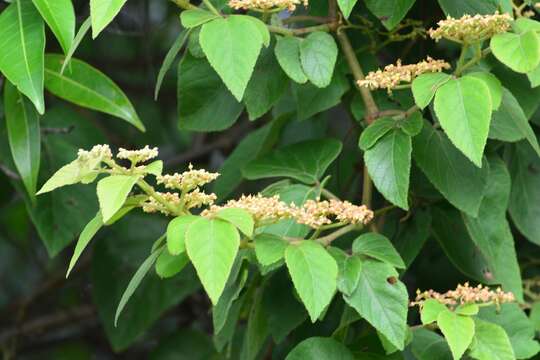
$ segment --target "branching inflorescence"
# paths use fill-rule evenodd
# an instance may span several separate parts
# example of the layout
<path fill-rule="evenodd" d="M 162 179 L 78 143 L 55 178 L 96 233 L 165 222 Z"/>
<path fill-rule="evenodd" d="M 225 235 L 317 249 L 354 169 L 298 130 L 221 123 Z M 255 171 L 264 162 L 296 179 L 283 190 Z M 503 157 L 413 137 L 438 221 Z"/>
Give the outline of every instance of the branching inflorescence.
<path fill-rule="evenodd" d="M 437 23 L 438 27 L 434 29 L 428 29 L 429 36 L 436 41 L 443 39 L 466 44 L 470 44 L 482 41 L 490 38 L 497 34 L 505 32 L 510 28 L 512 17 L 506 13 L 502 14 L 497 13 L 490 15 L 465 15 L 458 19 L 448 16 L 446 20 L 442 20 Z"/>
<path fill-rule="evenodd" d="M 291 12 L 295 11 L 297 6 L 298 5 L 303 4 L 306 8 L 308 5 L 308 0 L 246 0 L 230 0 L 228 4 L 232 8 L 238 10 L 252 10 L 259 11 L 263 12 L 276 10 L 287 9 Z"/>

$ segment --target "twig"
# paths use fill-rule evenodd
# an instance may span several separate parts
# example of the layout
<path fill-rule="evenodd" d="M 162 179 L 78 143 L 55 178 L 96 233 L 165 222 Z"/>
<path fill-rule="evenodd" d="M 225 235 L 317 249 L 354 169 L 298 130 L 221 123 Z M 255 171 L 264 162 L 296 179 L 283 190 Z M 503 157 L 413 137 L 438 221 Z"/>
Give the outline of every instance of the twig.
<path fill-rule="evenodd" d="M 0 165 L 0 170 L 9 178 L 13 180 L 19 181 L 21 179 L 19 175 L 18 174 L 7 167 L 1 164 Z"/>

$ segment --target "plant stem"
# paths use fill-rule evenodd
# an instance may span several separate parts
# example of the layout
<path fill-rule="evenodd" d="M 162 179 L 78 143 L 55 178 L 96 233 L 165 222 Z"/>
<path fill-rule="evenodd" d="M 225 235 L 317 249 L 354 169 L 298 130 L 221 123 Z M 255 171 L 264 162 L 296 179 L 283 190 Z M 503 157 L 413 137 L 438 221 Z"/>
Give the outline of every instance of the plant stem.
<path fill-rule="evenodd" d="M 221 16 L 220 12 L 214 7 L 210 0 L 202 0 L 204 4 L 210 11 L 216 15 Z"/>
<path fill-rule="evenodd" d="M 324 23 L 326 24 L 317 25 L 309 27 L 294 29 L 287 28 L 273 25 L 267 25 L 267 27 L 270 32 L 277 33 L 282 35 L 289 36 L 301 35 L 313 32 L 320 31 L 328 32 L 335 28 L 337 24 L 335 23 Z"/>
<path fill-rule="evenodd" d="M 167 210 L 173 214 L 177 215 L 181 215 L 183 213 L 182 212 L 164 199 L 161 195 L 157 193 L 151 185 L 147 183 L 144 179 L 137 180 L 137 184 L 145 193 L 153 198 L 162 205 L 167 208 Z"/>
<path fill-rule="evenodd" d="M 326 198 L 340 201 L 339 197 L 338 197 L 328 190 L 323 188 L 321 188 L 321 194 L 325 196 Z"/>
<path fill-rule="evenodd" d="M 198 7 L 192 4 L 187 0 L 170 0 L 174 3 L 179 7 L 185 10 L 196 9 L 198 9 Z"/>
<path fill-rule="evenodd" d="M 346 226 L 345 226 L 326 236 L 320 238 L 314 239 L 318 242 L 325 246 L 331 245 L 330 244 L 330 243 L 343 235 L 350 232 L 354 230 L 360 230 L 362 226 L 358 224 L 350 224 Z"/>

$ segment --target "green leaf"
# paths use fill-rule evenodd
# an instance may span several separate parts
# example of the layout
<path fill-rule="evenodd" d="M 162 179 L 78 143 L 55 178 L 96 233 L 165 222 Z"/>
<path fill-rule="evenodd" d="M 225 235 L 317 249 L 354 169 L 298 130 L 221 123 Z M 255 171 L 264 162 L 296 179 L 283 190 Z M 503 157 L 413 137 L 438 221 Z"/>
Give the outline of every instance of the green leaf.
<path fill-rule="evenodd" d="M 214 19 L 219 18 L 219 16 L 211 12 L 205 10 L 199 9 L 189 9 L 181 12 L 180 16 L 181 22 L 183 27 L 189 29 L 199 26 Z"/>
<path fill-rule="evenodd" d="M 389 342 L 401 350 L 403 349 L 407 331 L 407 322 L 408 296 L 406 287 L 401 281 L 397 280 L 398 274 L 392 266 L 375 260 L 367 260 L 363 262 L 360 280 L 356 289 L 351 296 L 344 296 L 344 300 L 352 307 L 366 320 L 380 332 L 384 335 Z"/>
<path fill-rule="evenodd" d="M 169 278 L 179 273 L 189 262 L 188 256 L 184 253 L 177 255 L 173 255 L 168 252 L 167 249 L 163 249 L 160 254 L 156 261 L 156 272 L 162 279 Z"/>
<path fill-rule="evenodd" d="M 286 360 L 314 360 L 325 359 L 354 360 L 355 357 L 351 351 L 344 345 L 333 338 L 315 337 L 311 337 L 301 342 L 293 348 L 291 352 L 287 355 Z"/>
<path fill-rule="evenodd" d="M 337 45 L 332 36 L 325 32 L 313 32 L 306 37 L 300 44 L 300 61 L 305 74 L 312 84 L 320 88 L 326 87 L 331 83 L 338 52 Z"/>
<path fill-rule="evenodd" d="M 540 64 L 540 42 L 537 35 L 532 29 L 519 34 L 509 33 L 496 34 L 490 41 L 490 47 L 494 56 L 501 62 L 514 71 L 520 73 L 526 73 L 535 69 Z"/>
<path fill-rule="evenodd" d="M 380 139 L 391 130 L 396 127 L 396 121 L 393 119 L 388 117 L 384 117 L 378 119 L 370 124 L 361 134 L 358 145 L 361 150 L 366 151 L 375 145 L 379 139 Z"/>
<path fill-rule="evenodd" d="M 133 276 L 127 286 L 121 298 L 119 303 L 115 315 L 114 324 L 116 327 L 120 315 L 125 306 L 137 288 L 156 260 L 160 255 L 164 249 L 161 248 L 156 251 L 150 254 L 146 260 L 142 263 Z"/>
<path fill-rule="evenodd" d="M 244 169 L 243 174 L 246 178 L 252 180 L 271 177 L 289 177 L 308 184 L 313 184 L 323 176 L 328 167 L 337 157 L 341 151 L 342 145 L 338 140 L 327 138 L 328 139 L 310 140 L 301 142 L 281 148 L 248 164 Z"/>
<path fill-rule="evenodd" d="M 507 89 L 503 89 L 502 104 L 498 111 L 494 111 L 489 134 L 489 137 L 495 139 L 510 142 L 514 142 L 525 138 L 540 157 L 540 148 L 535 134 L 516 98 Z"/>
<path fill-rule="evenodd" d="M 436 92 L 434 104 L 434 109 L 442 127 L 454 145 L 468 157 L 476 166 L 481 167 L 484 148 L 486 144 L 490 124 L 492 104 L 489 89 L 483 81 L 470 77 L 462 77 L 464 78 L 450 80 L 440 87 Z"/>
<path fill-rule="evenodd" d="M 266 24 L 258 18 L 253 16 L 248 16 L 245 18 L 253 22 L 256 26 L 261 36 L 262 42 L 265 47 L 269 47 L 271 40 L 270 32 Z"/>
<path fill-rule="evenodd" d="M 294 285 L 310 316 L 312 322 L 316 321 L 330 303 L 336 290 L 337 284 L 338 267 L 332 256 L 326 251 L 322 245 L 313 241 L 302 241 L 297 244 L 292 244 L 288 246 L 285 252 L 285 260 Z"/>
<path fill-rule="evenodd" d="M 405 268 L 405 265 L 399 254 L 394 247 L 388 238 L 378 233 L 367 233 L 361 235 L 354 240 L 352 247 L 353 253 L 358 254 L 365 255 L 381 261 L 398 268 Z"/>
<path fill-rule="evenodd" d="M 478 0 L 474 1 L 464 0 L 438 0 L 438 2 L 445 14 L 453 17 L 458 18 L 466 14 L 484 14 L 486 15 L 493 14 L 498 8 L 500 0 Z"/>
<path fill-rule="evenodd" d="M 139 130 L 144 131 L 144 127 L 131 103 L 127 97 L 117 85 L 109 78 L 101 72 L 84 62 L 76 59 L 72 59 L 69 66 L 62 75 L 61 68 L 65 59 L 64 56 L 56 54 L 48 54 L 45 58 L 45 86 L 48 91 L 61 98 L 83 107 L 99 111 L 115 116 L 124 120 L 138 128 Z"/>
<path fill-rule="evenodd" d="M 75 52 L 78 47 L 91 26 L 91 19 L 89 16 L 81 25 L 74 38 L 70 48 L 69 49 L 64 60 L 61 68 L 60 73 L 63 74 L 66 68 L 70 62 Z"/>
<path fill-rule="evenodd" d="M 411 345 L 411 351 L 417 360 L 452 360 L 452 355 L 447 343 L 443 337 L 430 330 L 421 327 L 413 330 L 413 337 Z"/>
<path fill-rule="evenodd" d="M 95 39 L 99 34 L 116 16 L 120 11 L 125 4 L 127 0 L 90 0 L 90 14 L 92 21 L 92 38 Z"/>
<path fill-rule="evenodd" d="M 246 16 L 240 15 L 233 15 L 226 18 L 219 18 L 206 23 L 202 27 L 199 38 L 201 46 L 209 62 L 219 75 L 227 87 L 238 101 L 242 100 L 246 88 L 253 71 L 262 46 L 263 39 L 257 25 Z"/>
<path fill-rule="evenodd" d="M 523 297 L 521 275 L 511 230 L 506 217 L 506 213 L 508 205 L 511 186 L 511 179 L 505 164 L 500 158 L 490 158 L 490 173 L 482 202 L 477 217 L 464 214 L 463 219 L 472 240 L 487 263 L 489 271 L 494 281 L 502 285 L 504 290 L 513 292 L 518 301 L 522 301 Z"/>
<path fill-rule="evenodd" d="M 430 73 L 422 74 L 413 80 L 412 85 L 412 91 L 414 99 L 416 104 L 419 108 L 423 109 L 429 105 L 439 87 L 443 85 L 451 79 L 451 76 L 447 74 L 440 72 L 435 73 Z"/>
<path fill-rule="evenodd" d="M 157 100 L 162 83 L 164 78 L 166 74 L 169 70 L 176 57 L 186 42 L 191 32 L 192 31 L 188 31 L 180 32 L 175 41 L 167 53 L 160 68 L 157 78 L 154 93 L 154 100 Z"/>
<path fill-rule="evenodd" d="M 322 89 L 319 88 L 309 83 L 302 85 L 294 83 L 292 85 L 293 96 L 296 103 L 298 120 L 303 120 L 308 119 L 317 114 L 340 104 L 342 96 L 349 90 L 349 82 L 343 73 L 336 69 L 330 85 Z"/>
<path fill-rule="evenodd" d="M 471 163 L 454 147 L 443 133 L 433 128 L 429 123 L 425 123 L 422 132 L 413 139 L 413 157 L 418 165 L 432 183 L 452 205 L 471 215 L 476 217 L 481 201 L 489 172 L 489 168 L 486 164 L 480 170 Z"/>
<path fill-rule="evenodd" d="M 184 360 L 199 360 L 218 359 L 218 354 L 209 336 L 202 331 L 188 328 L 182 328 L 175 332 L 171 335 L 160 337 L 158 345 L 151 350 L 149 360 L 163 360 L 167 359 Z"/>
<path fill-rule="evenodd" d="M 302 68 L 302 65 L 300 59 L 300 45 L 303 39 L 291 36 L 287 36 L 283 37 L 277 37 L 277 42 L 275 48 L 276 59 L 285 73 L 294 81 L 301 84 L 307 83 L 308 79 Z"/>
<path fill-rule="evenodd" d="M 398 219 L 398 224 L 397 232 L 388 233 L 382 232 L 391 238 L 394 245 L 407 267 L 408 268 L 417 257 L 431 233 L 431 215 L 428 209 L 416 209 L 412 217 L 411 217 L 405 221 Z M 387 223 L 390 224 L 389 220 Z"/>
<path fill-rule="evenodd" d="M 477 315 L 479 311 L 479 307 L 478 304 L 472 303 L 467 303 L 469 304 L 464 304 L 457 306 L 455 310 L 454 310 L 456 314 L 460 315 L 471 316 Z"/>
<path fill-rule="evenodd" d="M 81 167 L 76 160 L 66 165 L 65 165 L 55 172 L 51 178 L 47 181 L 37 193 L 37 195 L 43 194 L 64 186 L 69 185 L 75 184 L 81 182 L 82 177 L 86 175 L 85 171 L 81 171 Z"/>
<path fill-rule="evenodd" d="M 179 125 L 182 130 L 203 131 L 220 131 L 228 128 L 237 120 L 241 113 L 243 108 L 242 104 L 237 101 L 227 89 L 217 74 L 208 63 L 208 62 L 194 57 L 190 54 L 186 54 L 178 66 L 178 80 L 177 93 L 178 105 Z"/>
<path fill-rule="evenodd" d="M 509 204 L 509 211 L 514 224 L 517 228 L 528 240 L 540 245 L 540 172 L 536 169 L 540 169 L 540 159 L 536 153 L 532 150 L 528 144 L 521 142 L 516 144 L 512 152 L 509 163 L 509 167 L 512 179 L 512 186 Z"/>
<path fill-rule="evenodd" d="M 39 113 L 43 114 L 45 110 L 43 92 L 45 35 L 43 21 L 39 13 L 30 0 L 16 0 L 0 13 L 0 57 L 0 72 L 25 95 L 31 100 Z"/>
<path fill-rule="evenodd" d="M 133 187 L 139 179 L 139 175 L 111 175 L 99 181 L 97 185 L 97 194 L 103 221 L 106 222 L 122 207 Z"/>
<path fill-rule="evenodd" d="M 360 279 L 362 268 L 362 262 L 360 258 L 356 256 L 346 256 L 343 262 L 338 262 L 338 275 L 337 286 L 338 290 L 344 294 L 349 296 L 354 292 L 358 285 Z"/>
<path fill-rule="evenodd" d="M 499 325 L 504 329 L 508 336 L 512 345 L 516 359 L 529 359 L 535 356 L 540 350 L 540 344 L 535 340 L 535 330 L 534 325 L 517 303 L 508 303 L 501 305 L 499 309 L 495 307 L 485 307 L 481 309 L 478 318 Z"/>
<path fill-rule="evenodd" d="M 271 48 L 263 49 L 263 50 L 258 60 L 251 78 L 246 89 L 244 97 L 244 101 L 250 120 L 254 120 L 260 117 L 266 113 L 277 103 L 287 90 L 289 82 L 286 75 L 281 69 L 275 57 Z"/>
<path fill-rule="evenodd" d="M 240 237 L 238 232 L 234 226 L 227 222 L 217 219 L 208 220 L 210 219 L 201 218 L 190 225 L 186 234 L 185 244 L 187 252 L 197 272 L 202 284 L 214 305 L 217 303 L 224 289 L 240 244 Z"/>
<path fill-rule="evenodd" d="M 441 312 L 448 311 L 447 307 L 445 305 L 434 299 L 427 299 L 422 305 L 420 312 L 422 324 L 426 325 L 431 323 L 436 322 L 438 317 Z"/>
<path fill-rule="evenodd" d="M 353 9 L 357 2 L 357 0 L 337 0 L 338 5 L 345 18 L 349 18 L 350 15 Z"/>
<path fill-rule="evenodd" d="M 244 336 L 240 358 L 243 360 L 251 360 L 260 359 L 257 356 L 261 351 L 269 335 L 268 324 L 268 318 L 265 313 L 262 304 L 263 289 L 258 289 L 253 298 L 253 303 L 249 312 L 248 317 L 246 330 Z"/>
<path fill-rule="evenodd" d="M 254 227 L 254 222 L 253 218 L 250 213 L 243 209 L 237 208 L 225 208 L 218 211 L 215 215 L 215 217 L 226 221 L 230 223 L 247 236 L 252 238 Z"/>
<path fill-rule="evenodd" d="M 269 266 L 274 264 L 278 262 L 284 258 L 285 250 L 288 244 L 285 240 L 277 236 L 272 234 L 263 233 L 256 236 L 254 240 L 255 246 L 255 252 L 257 259 L 261 264 L 265 266 Z"/>
<path fill-rule="evenodd" d="M 69 266 L 66 274 L 66 278 L 68 278 L 70 273 L 75 265 L 80 256 L 91 240 L 103 225 L 101 213 L 98 212 L 94 218 L 85 226 L 81 233 L 79 237 L 69 264 Z"/>
<path fill-rule="evenodd" d="M 482 360 L 511 360 L 515 359 L 514 353 L 508 336 L 502 327 L 498 325 L 477 319 L 475 321 L 475 331 L 474 340 L 471 347 L 470 356 L 475 359 Z"/>
<path fill-rule="evenodd" d="M 388 0 L 384 1 L 374 0 L 366 0 L 365 3 L 368 8 L 376 17 L 380 19 L 384 26 L 389 30 L 391 30 L 397 26 L 406 15 L 415 2 L 415 0 Z"/>
<path fill-rule="evenodd" d="M 412 146 L 411 141 L 411 137 L 399 129 L 395 129 L 385 135 L 372 147 L 364 153 L 364 160 L 369 173 L 377 190 L 388 200 L 394 204 L 408 211 L 408 196 Z"/>
<path fill-rule="evenodd" d="M 285 114 L 258 129 L 252 131 L 244 137 L 223 163 L 219 170 L 220 176 L 213 183 L 212 191 L 217 194 L 218 198 L 224 198 L 232 192 L 242 181 L 242 177 L 241 170 L 250 162 L 269 151 L 277 141 L 281 130 L 285 123 L 289 121 L 291 117 L 290 114 Z"/>
<path fill-rule="evenodd" d="M 149 174 L 151 174 L 157 177 L 158 175 L 159 177 L 162 173 L 163 167 L 163 161 L 161 160 L 156 160 L 149 164 L 144 167 L 144 171 Z"/>
<path fill-rule="evenodd" d="M 399 121 L 397 125 L 404 133 L 412 137 L 416 136 L 420 133 L 422 129 L 424 124 L 424 120 L 420 111 L 415 111 L 408 117 Z"/>
<path fill-rule="evenodd" d="M 33 199 L 35 199 L 40 162 L 41 145 L 40 122 L 39 117 L 32 104 L 7 80 L 4 87 L 4 97 L 5 117 L 9 144 L 14 163 L 29 195 Z"/>
<path fill-rule="evenodd" d="M 449 310 L 447 310 L 439 313 L 437 320 L 437 324 L 447 341 L 453 355 L 454 360 L 459 360 L 472 342 L 475 332 L 475 323 L 471 317 L 459 315 Z"/>
<path fill-rule="evenodd" d="M 503 88 L 500 81 L 498 80 L 496 76 L 488 72 L 482 72 L 475 72 L 469 73 L 464 77 L 472 77 L 480 80 L 484 82 L 484 84 L 488 87 L 490 94 L 491 101 L 493 110 L 497 110 L 501 105 Z"/>
<path fill-rule="evenodd" d="M 72 45 L 75 33 L 75 12 L 71 0 L 32 0 L 35 6 L 52 31 L 59 42 L 65 54 L 67 54 Z"/>
<path fill-rule="evenodd" d="M 170 221 L 167 227 L 167 248 L 169 253 L 173 255 L 178 255 L 185 252 L 185 243 L 186 233 L 190 225 L 196 220 L 200 219 L 200 217 L 192 215 L 185 215 L 177 217 Z"/>

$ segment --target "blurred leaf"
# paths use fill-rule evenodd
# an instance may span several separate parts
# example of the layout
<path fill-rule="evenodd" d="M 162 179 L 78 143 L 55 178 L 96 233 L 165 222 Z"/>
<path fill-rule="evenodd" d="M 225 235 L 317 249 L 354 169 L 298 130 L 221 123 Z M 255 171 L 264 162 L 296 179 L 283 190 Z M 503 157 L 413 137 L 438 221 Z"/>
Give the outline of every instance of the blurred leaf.
<path fill-rule="evenodd" d="M 540 42 L 537 35 L 532 29 L 519 34 L 509 33 L 508 32 L 495 35 L 490 42 L 490 47 L 494 56 L 500 61 L 514 71 L 520 73 L 526 73 L 535 69 L 540 64 Z"/>
<path fill-rule="evenodd" d="M 176 57 L 186 42 L 191 32 L 192 31 L 182 31 L 177 37 L 175 41 L 167 53 L 160 68 L 157 78 L 154 93 L 154 99 L 157 100 L 162 83 L 164 78 L 166 74 L 169 70 Z"/>
<path fill-rule="evenodd" d="M 330 338 L 316 337 L 312 337 L 301 342 L 287 355 L 286 360 L 306 360 L 329 359 L 354 360 L 355 358 L 351 351 L 344 345 L 336 340 Z"/>
<path fill-rule="evenodd" d="M 65 54 L 67 54 L 72 44 L 75 33 L 75 12 L 71 0 L 31 0 L 58 40 Z"/>
<path fill-rule="evenodd" d="M 480 169 L 475 166 L 470 162 L 455 148 L 443 133 L 433 128 L 429 123 L 425 123 L 422 132 L 413 139 L 413 156 L 417 164 L 426 175 L 430 181 L 443 195 L 453 205 L 471 215 L 476 216 L 482 199 L 489 171 L 487 163 Z"/>
<path fill-rule="evenodd" d="M 114 350 L 119 351 L 127 348 L 136 340 L 168 309 L 176 305 L 187 296 L 197 290 L 200 285 L 191 267 L 172 279 L 161 280 L 153 271 L 148 274 L 131 297 L 123 312 L 122 318 L 116 328 L 113 322 L 116 308 L 129 280 L 134 272 L 148 255 L 152 242 L 164 232 L 165 222 L 160 219 L 146 215 L 130 215 L 117 223 L 106 238 L 97 243 L 92 263 L 92 288 L 93 298 L 96 305 L 107 335 Z"/>
<path fill-rule="evenodd" d="M 418 360 L 452 360 L 453 358 L 447 343 L 443 337 L 432 331 L 424 328 L 419 328 L 414 330 L 413 335 L 413 339 L 411 345 L 411 351 Z"/>
<path fill-rule="evenodd" d="M 443 10 L 445 14 L 453 17 L 458 18 L 466 14 L 492 14 L 496 11 L 499 4 L 499 0 L 477 0 L 473 1 L 465 0 L 438 0 L 439 4 Z"/>
<path fill-rule="evenodd" d="M 25 187 L 30 197 L 34 200 L 35 198 L 40 163 L 41 145 L 40 120 L 38 115 L 33 105 L 7 80 L 4 87 L 4 103 L 6 114 L 6 122 L 11 153 L 16 167 L 21 177 Z"/>
<path fill-rule="evenodd" d="M 471 347 L 470 356 L 475 359 L 482 360 L 511 360 L 515 359 L 514 353 L 508 337 L 503 328 L 495 324 L 476 319 L 475 322 L 475 334 L 472 346 Z"/>
<path fill-rule="evenodd" d="M 329 86 L 332 79 L 338 51 L 337 45 L 333 37 L 327 33 L 323 32 L 311 32 L 300 44 L 300 59 L 303 70 L 310 82 L 319 88 L 323 88 Z"/>
<path fill-rule="evenodd" d="M 163 338 L 149 356 L 150 360 L 202 360 L 217 359 L 218 355 L 214 347 L 210 338 L 204 333 L 200 331 L 192 329 L 182 329 L 169 336 Z"/>
<path fill-rule="evenodd" d="M 399 349 L 403 349 L 406 336 L 407 322 L 408 295 L 404 284 L 397 279 L 398 275 L 397 271 L 390 265 L 374 260 L 363 261 L 361 274 L 359 283 L 355 291 L 349 296 L 344 296 L 344 299 L 348 305 L 352 307 L 367 321 L 381 333 L 385 336 L 388 341 Z"/>
<path fill-rule="evenodd" d="M 62 75 L 61 70 L 62 65 L 65 60 L 63 55 L 49 54 L 45 58 L 45 86 L 47 90 L 57 96 L 80 106 L 103 112 L 125 120 L 143 132 L 145 129 L 130 101 L 120 88 L 110 79 L 100 71 L 96 69 L 84 62 L 76 59 L 72 59 L 68 67 Z"/>
<path fill-rule="evenodd" d="M 258 358 L 257 356 L 261 351 L 266 341 L 270 334 L 268 328 L 266 315 L 262 306 L 262 299 L 264 288 L 259 288 L 253 297 L 253 302 L 249 311 L 246 331 L 245 331 L 240 359 L 245 360 L 254 360 Z"/>
<path fill-rule="evenodd" d="M 415 2 L 417 0 L 389 0 L 385 1 L 371 0 L 366 0 L 366 5 L 371 12 L 378 18 L 379 18 L 385 27 L 390 30 L 396 27 L 406 15 Z"/>
<path fill-rule="evenodd" d="M 92 21 L 92 38 L 96 38 L 103 29 L 113 20 L 123 7 L 127 0 L 90 0 L 90 13 Z"/>
<path fill-rule="evenodd" d="M 231 94 L 227 89 L 216 73 L 208 63 L 196 58 L 187 53 L 178 65 L 178 85 L 177 90 L 179 122 L 180 128 L 184 130 L 201 131 L 220 131 L 229 128 L 239 117 L 243 107 Z"/>
<path fill-rule="evenodd" d="M 341 142 L 335 139 L 327 138 L 328 139 L 310 140 L 293 144 L 276 150 L 268 155 L 251 162 L 244 168 L 243 175 L 248 179 L 252 180 L 271 177 L 290 177 L 307 184 L 313 184 L 319 180 L 324 174 L 329 165 L 335 160 L 341 151 L 342 147 Z"/>
<path fill-rule="evenodd" d="M 0 70 L 10 82 L 16 86 L 18 90 L 27 96 L 32 102 L 39 113 L 43 114 L 45 110 L 43 92 L 45 35 L 43 21 L 39 13 L 30 0 L 16 0 L 0 13 L 0 57 Z"/>
<path fill-rule="evenodd" d="M 394 245 L 407 267 L 409 267 L 420 252 L 429 236 L 431 228 L 431 215 L 429 211 L 420 209 L 417 209 L 411 218 L 404 222 L 399 220 L 399 227 L 395 235 L 391 236 L 387 233 L 387 237 L 391 238 Z"/>

